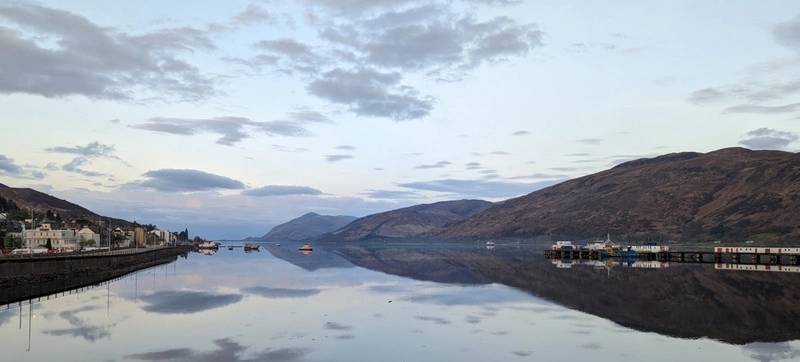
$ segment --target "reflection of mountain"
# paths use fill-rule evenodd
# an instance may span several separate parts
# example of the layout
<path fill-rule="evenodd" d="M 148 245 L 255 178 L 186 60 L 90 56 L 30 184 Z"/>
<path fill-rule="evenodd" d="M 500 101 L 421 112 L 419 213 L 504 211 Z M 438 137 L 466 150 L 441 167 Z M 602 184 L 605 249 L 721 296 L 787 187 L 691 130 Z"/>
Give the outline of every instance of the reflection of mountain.
<path fill-rule="evenodd" d="M 309 271 L 325 268 L 343 268 L 354 267 L 351 263 L 340 256 L 323 249 L 317 248 L 310 254 L 304 254 L 298 251 L 298 247 L 303 244 L 293 243 L 286 243 L 281 245 L 271 244 L 264 245 L 267 251 L 275 257 L 286 261 L 292 264 Z"/>
<path fill-rule="evenodd" d="M 794 340 L 800 338 L 800 330 L 795 326 L 800 314 L 800 276 L 792 274 L 733 272 L 718 271 L 709 266 L 691 265 L 675 265 L 663 270 L 614 269 L 610 272 L 584 267 L 557 269 L 539 254 L 529 249 L 502 247 L 492 251 L 463 248 L 383 248 L 360 245 L 348 245 L 337 248 L 336 252 L 358 266 L 415 279 L 448 283 L 485 283 L 494 282 L 518 288 L 568 307 L 604 318 L 634 329 L 687 338 L 707 337 L 731 343 L 742 344 L 758 341 L 767 342 Z"/>

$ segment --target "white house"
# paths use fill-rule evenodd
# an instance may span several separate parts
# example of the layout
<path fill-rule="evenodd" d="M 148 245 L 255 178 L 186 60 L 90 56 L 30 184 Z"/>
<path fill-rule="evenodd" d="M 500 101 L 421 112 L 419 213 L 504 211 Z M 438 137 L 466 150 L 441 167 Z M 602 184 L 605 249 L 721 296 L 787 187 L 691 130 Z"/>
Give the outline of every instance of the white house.
<path fill-rule="evenodd" d="M 45 223 L 39 226 L 38 228 L 30 230 L 23 230 L 21 237 L 25 248 L 35 248 L 46 245 L 50 242 L 50 246 L 55 249 L 77 249 L 78 247 L 80 238 L 75 230 L 65 229 L 58 230 L 56 229 L 51 229 L 50 224 Z"/>
<path fill-rule="evenodd" d="M 95 233 L 90 229 L 86 227 L 84 227 L 79 231 L 77 233 L 81 242 L 94 242 L 94 246 L 99 246 L 100 239 L 100 235 L 96 233 Z"/>

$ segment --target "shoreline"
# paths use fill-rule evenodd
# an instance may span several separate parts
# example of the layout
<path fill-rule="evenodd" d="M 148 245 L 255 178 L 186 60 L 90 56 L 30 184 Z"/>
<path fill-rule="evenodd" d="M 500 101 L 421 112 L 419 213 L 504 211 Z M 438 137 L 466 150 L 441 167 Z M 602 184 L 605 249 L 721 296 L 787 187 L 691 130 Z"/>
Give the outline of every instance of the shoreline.
<path fill-rule="evenodd" d="M 132 253 L 118 253 L 110 255 L 67 255 L 51 257 L 38 257 L 22 259 L 0 259 L 0 305 L 4 305 L 35 298 L 42 297 L 104 282 L 143 269 L 175 261 L 181 255 L 186 253 L 191 249 L 180 246 L 154 249 L 147 249 Z"/>

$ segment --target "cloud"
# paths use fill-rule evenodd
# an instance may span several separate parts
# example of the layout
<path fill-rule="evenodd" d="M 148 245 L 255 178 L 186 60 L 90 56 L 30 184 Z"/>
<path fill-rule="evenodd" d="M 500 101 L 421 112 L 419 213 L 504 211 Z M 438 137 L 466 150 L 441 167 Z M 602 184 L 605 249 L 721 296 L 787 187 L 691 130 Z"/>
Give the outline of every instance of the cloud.
<path fill-rule="evenodd" d="M 242 289 L 242 291 L 249 294 L 253 294 L 267 298 L 305 298 L 320 294 L 320 289 L 297 289 L 275 288 L 256 286 L 258 287 L 253 287 Z"/>
<path fill-rule="evenodd" d="M 324 326 L 325 329 L 330 330 L 343 331 L 352 330 L 353 327 L 348 325 L 344 325 L 339 323 L 333 322 L 326 322 Z"/>
<path fill-rule="evenodd" d="M 530 133 L 529 131 L 525 130 L 519 130 L 512 133 L 513 136 L 518 136 L 529 135 Z"/>
<path fill-rule="evenodd" d="M 785 131 L 781 131 L 769 128 L 761 128 L 747 132 L 739 143 L 749 148 L 758 150 L 763 149 L 784 149 L 792 143 L 798 140 L 799 136 L 795 133 Z"/>
<path fill-rule="evenodd" d="M 387 118 L 398 121 L 426 118 L 433 110 L 436 98 L 421 94 L 415 87 L 404 82 L 404 77 L 416 75 L 439 81 L 458 81 L 481 65 L 498 63 L 526 56 L 534 49 L 541 46 L 543 34 L 534 23 L 521 23 L 503 15 L 480 20 L 474 13 L 476 8 L 443 2 L 433 4 L 402 0 L 344 0 L 340 1 L 320 0 L 307 0 L 317 32 L 317 39 L 300 41 L 292 38 L 264 39 L 253 44 L 260 53 L 249 59 L 230 59 L 256 69 L 262 66 L 271 66 L 279 72 L 291 75 L 298 73 L 307 83 L 306 89 L 309 94 L 343 106 L 358 116 Z M 507 0 L 476 0 L 470 2 L 488 5 L 504 5 L 514 2 Z"/>
<path fill-rule="evenodd" d="M 433 98 L 419 95 L 417 91 L 409 87 L 400 85 L 401 75 L 395 72 L 382 72 L 369 68 L 362 67 L 354 69 L 346 69 L 338 68 L 324 73 L 318 78 L 309 83 L 307 87 L 309 93 L 332 102 L 348 106 L 350 110 L 357 115 L 389 118 L 396 121 L 400 121 L 421 118 L 427 116 L 433 108 Z"/>
<path fill-rule="evenodd" d="M 469 162 L 465 164 L 465 168 L 469 170 L 475 170 L 483 168 L 483 166 L 478 162 Z"/>
<path fill-rule="evenodd" d="M 428 169 L 443 168 L 452 164 L 451 162 L 447 161 L 440 161 L 433 164 L 425 164 L 419 165 L 414 168 L 418 169 Z"/>
<path fill-rule="evenodd" d="M 5 174 L 14 176 L 22 174 L 23 170 L 21 166 L 17 165 L 14 160 L 3 155 L 0 155 L 0 172 Z"/>
<path fill-rule="evenodd" d="M 583 138 L 585 139 L 580 139 L 576 141 L 587 145 L 596 145 L 602 142 L 602 140 L 597 138 Z"/>
<path fill-rule="evenodd" d="M 95 177 L 108 176 L 110 175 L 94 171 L 86 170 L 80 167 L 89 162 L 89 157 L 80 156 L 75 158 L 66 164 L 63 165 L 61 169 L 65 171 L 79 174 L 84 176 L 91 177 Z"/>
<path fill-rule="evenodd" d="M 216 93 L 213 80 L 200 73 L 196 67 L 178 58 L 178 54 L 214 48 L 207 31 L 189 27 L 163 29 L 137 35 L 122 32 L 115 28 L 99 26 L 83 16 L 62 10 L 31 4 L 12 3 L 0 6 L 0 19 L 19 28 L 0 27 L 0 50 L 5 54 L 14 54 L 14 57 L 0 57 L 0 69 L 4 70 L 0 82 L 0 93 L 24 93 L 52 97 L 80 95 L 95 99 L 134 99 L 137 92 L 147 93 L 180 101 L 197 101 L 205 99 Z"/>
<path fill-rule="evenodd" d="M 134 185 L 159 191 L 168 192 L 187 192 L 206 191 L 224 189 L 231 190 L 244 189 L 245 185 L 240 181 L 226 177 L 197 170 L 187 169 L 162 169 L 145 172 L 144 176 L 148 179 L 135 182 Z"/>
<path fill-rule="evenodd" d="M 399 184 L 400 187 L 427 191 L 431 191 L 455 194 L 464 197 L 493 198 L 505 198 L 523 195 L 553 184 L 553 181 L 544 181 L 533 183 L 522 183 L 495 181 L 477 180 L 440 179 L 441 180 L 423 181 L 404 183 Z"/>
<path fill-rule="evenodd" d="M 233 18 L 233 23 L 239 25 L 250 25 L 262 23 L 268 23 L 272 21 L 273 17 L 271 13 L 267 10 L 260 6 L 256 4 L 249 4 L 247 8 Z"/>
<path fill-rule="evenodd" d="M 275 144 L 273 144 L 272 147 L 275 150 L 281 152 L 297 153 L 306 152 L 311 151 L 307 148 L 291 147 Z"/>
<path fill-rule="evenodd" d="M 272 185 L 264 186 L 263 187 L 245 190 L 242 193 L 243 195 L 261 197 L 277 196 L 300 195 L 322 195 L 321 191 L 317 189 L 305 186 Z"/>
<path fill-rule="evenodd" d="M 352 159 L 353 157 L 352 155 L 342 154 L 332 154 L 330 155 L 326 155 L 325 158 L 327 162 L 333 163 L 338 162 L 343 160 Z"/>
<path fill-rule="evenodd" d="M 385 199 L 389 200 L 406 199 L 418 199 L 422 197 L 417 193 L 409 191 L 393 190 L 369 190 L 361 194 L 369 198 L 374 199 Z"/>
<path fill-rule="evenodd" d="M 222 307 L 239 302 L 243 296 L 239 294 L 221 294 L 198 291 L 175 290 L 173 291 L 161 290 L 139 298 L 147 304 L 143 308 L 145 311 L 162 314 L 188 314 L 201 312 Z"/>
<path fill-rule="evenodd" d="M 114 154 L 115 150 L 114 145 L 106 145 L 95 141 L 83 146 L 58 146 L 45 149 L 46 152 L 78 155 L 60 168 L 64 171 L 70 172 L 89 177 L 94 177 L 111 176 L 105 173 L 87 170 L 81 167 L 87 164 L 93 159 L 98 158 L 107 158 L 116 160 L 127 166 L 131 165 Z M 51 168 L 49 163 L 46 167 Z"/>
<path fill-rule="evenodd" d="M 796 16 L 788 21 L 777 24 L 772 30 L 774 36 L 777 42 L 788 47 L 795 48 L 796 50 L 800 50 L 800 16 Z"/>
<path fill-rule="evenodd" d="M 490 153 L 493 155 L 510 155 L 510 153 L 505 151 L 494 151 Z"/>
<path fill-rule="evenodd" d="M 423 321 L 428 321 L 441 325 L 446 325 L 450 324 L 450 321 L 443 318 L 438 317 L 426 316 L 416 316 L 415 319 Z"/>
<path fill-rule="evenodd" d="M 500 16 L 479 22 L 471 13 L 457 13 L 451 5 L 425 4 L 398 10 L 391 10 L 344 25 L 329 26 L 324 32 L 330 40 L 336 41 L 356 54 L 362 54 L 369 65 L 406 71 L 422 71 L 433 74 L 449 73 L 458 77 L 466 71 L 488 62 L 494 62 L 527 55 L 532 49 L 542 45 L 541 39 L 544 34 L 533 24 L 520 24 L 508 17 Z"/>
<path fill-rule="evenodd" d="M 706 104 L 715 102 L 723 99 L 727 97 L 727 93 L 715 88 L 705 88 L 695 91 L 690 94 L 689 101 L 696 104 Z"/>
<path fill-rule="evenodd" d="M 343 150 L 355 150 L 356 148 L 355 146 L 349 145 L 339 145 L 341 146 L 337 146 L 336 149 Z"/>
<path fill-rule="evenodd" d="M 62 146 L 54 147 L 45 149 L 47 152 L 73 154 L 88 157 L 114 157 L 114 146 L 102 144 L 98 142 L 92 142 L 84 146 L 72 146 L 74 147 Z"/>
<path fill-rule="evenodd" d="M 771 106 L 748 104 L 732 106 L 723 110 L 723 113 L 735 113 L 758 114 L 781 114 L 792 113 L 800 109 L 800 102 L 781 105 Z"/>
<path fill-rule="evenodd" d="M 280 362 L 290 362 L 303 360 L 310 350 L 305 348 L 290 348 L 268 349 L 262 351 L 254 354 L 251 358 L 246 358 L 242 356 L 248 348 L 229 338 L 223 338 L 214 340 L 215 349 L 208 351 L 198 351 L 187 348 L 174 348 L 158 351 L 130 354 L 123 357 L 126 359 L 145 361 L 175 361 L 198 362 L 257 362 L 261 361 Z"/>
<path fill-rule="evenodd" d="M 156 117 L 149 119 L 143 123 L 130 126 L 130 127 L 155 132 L 186 136 L 207 133 L 219 135 L 218 144 L 230 146 L 250 137 L 251 133 L 258 132 L 273 136 L 277 135 L 291 137 L 301 137 L 310 136 L 311 132 L 306 129 L 300 121 L 278 121 L 258 122 L 242 117 L 218 117 L 203 119 L 179 118 Z"/>
<path fill-rule="evenodd" d="M 288 113 L 288 115 L 291 120 L 299 122 L 314 123 L 332 123 L 331 119 L 325 115 L 319 112 L 310 110 L 299 110 Z"/>
<path fill-rule="evenodd" d="M 4 175 L 10 177 L 24 179 L 33 179 L 38 180 L 43 179 L 46 175 L 42 172 L 31 167 L 18 165 L 13 159 L 1 154 L 0 155 L 0 175 Z"/>

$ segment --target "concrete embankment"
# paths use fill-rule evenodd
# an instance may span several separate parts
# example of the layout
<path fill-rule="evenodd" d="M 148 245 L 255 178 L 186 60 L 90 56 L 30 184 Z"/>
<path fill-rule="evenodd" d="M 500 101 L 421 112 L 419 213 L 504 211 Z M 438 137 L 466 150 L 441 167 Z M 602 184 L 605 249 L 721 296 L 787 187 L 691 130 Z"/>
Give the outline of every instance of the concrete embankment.
<path fill-rule="evenodd" d="M 83 255 L 72 255 L 24 258 L 0 258 L 0 305 L 65 291 L 102 282 L 106 280 L 113 279 L 138 270 L 174 261 L 181 255 L 185 255 L 189 249 L 185 247 L 166 247 L 155 249 L 145 249 Z"/>

